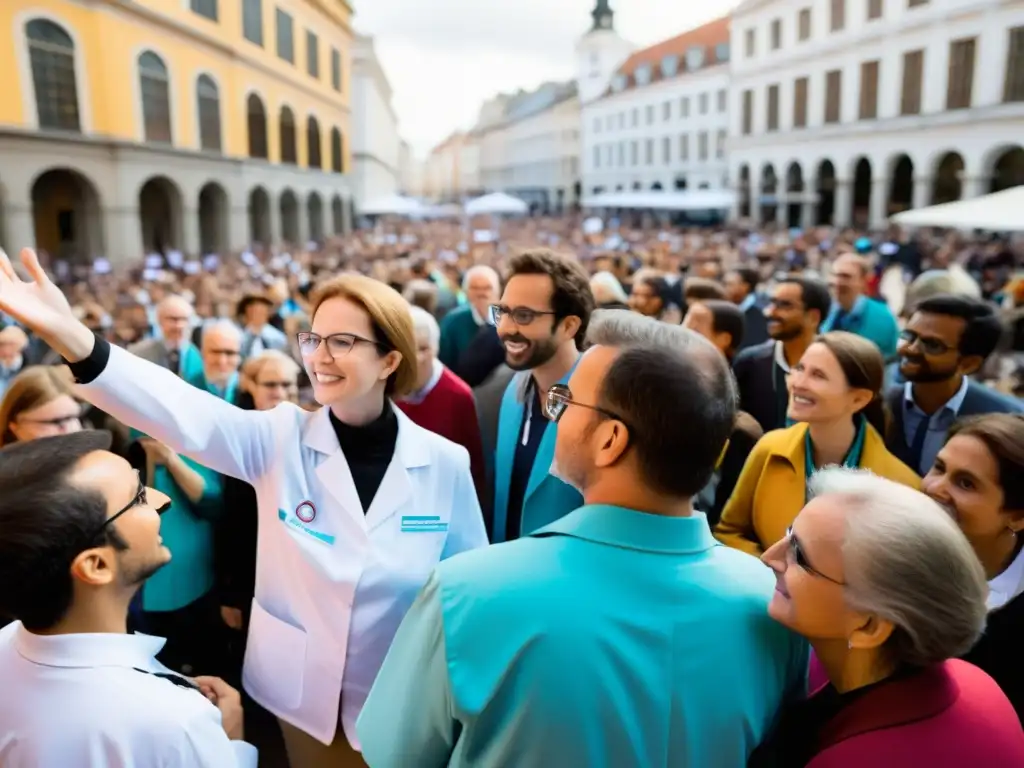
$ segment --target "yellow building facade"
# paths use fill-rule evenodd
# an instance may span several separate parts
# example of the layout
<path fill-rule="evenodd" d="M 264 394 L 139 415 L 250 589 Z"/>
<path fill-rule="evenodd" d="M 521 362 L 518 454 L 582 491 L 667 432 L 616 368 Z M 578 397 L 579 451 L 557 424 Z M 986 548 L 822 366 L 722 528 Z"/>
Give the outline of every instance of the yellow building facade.
<path fill-rule="evenodd" d="M 0 171 L 0 243 L 10 251 L 33 244 L 55 256 L 86 260 L 103 256 L 115 262 L 129 263 L 152 251 L 180 251 L 187 257 L 283 241 L 300 244 L 347 230 L 352 219 L 349 179 L 351 7 L 343 0 L 3 0 L 0 9 Z"/>

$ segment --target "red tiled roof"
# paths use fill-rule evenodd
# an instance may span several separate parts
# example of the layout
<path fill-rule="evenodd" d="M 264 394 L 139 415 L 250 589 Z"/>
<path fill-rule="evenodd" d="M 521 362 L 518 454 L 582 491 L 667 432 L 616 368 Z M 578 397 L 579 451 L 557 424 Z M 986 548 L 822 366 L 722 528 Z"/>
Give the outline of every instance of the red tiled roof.
<path fill-rule="evenodd" d="M 710 66 L 719 63 L 716 54 L 716 45 L 723 43 L 728 44 L 730 40 L 730 17 L 722 17 L 647 48 L 633 53 L 617 71 L 616 75 L 625 75 L 627 79 L 627 88 L 636 86 L 635 73 L 643 66 L 647 64 L 651 65 L 650 84 L 662 79 L 661 62 L 666 56 L 675 55 L 680 57 L 678 74 L 686 74 L 685 57 L 687 51 L 695 47 L 704 49 L 704 59 L 702 67 Z"/>

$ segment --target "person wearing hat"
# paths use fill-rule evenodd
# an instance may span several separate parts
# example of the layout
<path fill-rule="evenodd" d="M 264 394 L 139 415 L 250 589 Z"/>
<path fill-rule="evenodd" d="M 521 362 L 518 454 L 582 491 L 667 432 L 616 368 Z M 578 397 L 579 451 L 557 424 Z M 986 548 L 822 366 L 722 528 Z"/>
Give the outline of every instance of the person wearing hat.
<path fill-rule="evenodd" d="M 274 310 L 274 303 L 266 294 L 251 292 L 244 295 L 237 307 L 237 316 L 243 328 L 241 355 L 243 361 L 266 350 L 288 351 L 288 340 L 284 333 L 269 323 Z"/>

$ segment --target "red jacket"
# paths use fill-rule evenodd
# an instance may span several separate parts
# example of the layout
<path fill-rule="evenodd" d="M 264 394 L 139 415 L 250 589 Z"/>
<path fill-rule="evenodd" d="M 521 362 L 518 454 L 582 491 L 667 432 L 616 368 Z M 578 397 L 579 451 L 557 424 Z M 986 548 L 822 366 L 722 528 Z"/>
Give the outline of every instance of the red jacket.
<path fill-rule="evenodd" d="M 397 401 L 397 405 L 414 423 L 449 440 L 466 448 L 469 453 L 472 474 L 479 495 L 485 481 L 482 440 L 473 392 L 469 386 L 445 367 L 437 383 L 420 402 Z"/>
<path fill-rule="evenodd" d="M 989 768 L 1021 768 L 1024 764 L 1024 730 L 1011 704 L 996 683 L 983 671 L 963 661 L 950 660 L 913 675 L 873 688 L 847 706 L 821 730 L 822 748 L 806 768 Z M 825 681 L 819 662 L 812 657 L 810 676 L 811 690 L 818 691 Z"/>

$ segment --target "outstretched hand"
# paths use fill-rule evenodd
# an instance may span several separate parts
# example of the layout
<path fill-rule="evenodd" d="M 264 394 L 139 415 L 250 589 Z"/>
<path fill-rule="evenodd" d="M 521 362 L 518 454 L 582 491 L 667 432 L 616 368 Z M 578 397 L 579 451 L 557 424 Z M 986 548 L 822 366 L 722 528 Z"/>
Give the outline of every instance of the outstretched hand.
<path fill-rule="evenodd" d="M 74 317 L 72 310 L 64 294 L 48 277 L 40 264 L 35 251 L 25 248 L 20 253 L 21 264 L 30 279 L 25 280 L 16 272 L 6 253 L 0 248 L 0 310 L 16 319 L 20 323 L 34 332 L 66 357 L 80 358 L 88 355 L 91 350 L 92 336 Z"/>

